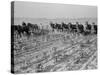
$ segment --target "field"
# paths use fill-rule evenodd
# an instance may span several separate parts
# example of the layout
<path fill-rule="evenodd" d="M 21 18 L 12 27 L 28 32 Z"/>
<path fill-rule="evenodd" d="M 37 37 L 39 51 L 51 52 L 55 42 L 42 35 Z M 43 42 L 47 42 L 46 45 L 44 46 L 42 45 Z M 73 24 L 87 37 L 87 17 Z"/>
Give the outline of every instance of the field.
<path fill-rule="evenodd" d="M 97 69 L 98 66 L 97 63 L 98 62 L 97 57 L 98 53 L 97 48 L 97 42 L 98 26 L 98 22 L 97 24 L 98 19 L 97 14 L 97 6 L 89 6 L 79 5 L 65 4 L 47 3 L 29 2 L 25 2 L 13 1 L 11 4 L 12 8 L 11 6 L 11 73 L 17 74 L 30 73 L 52 72 L 67 71 L 71 71 L 90 70 Z"/>
<path fill-rule="evenodd" d="M 14 37 L 14 70 L 15 73 L 24 73 L 41 72 L 48 72 L 63 71 L 82 70 L 93 69 L 97 69 L 97 35 L 92 35 L 86 36 L 74 34 L 69 33 L 65 32 L 50 32 L 50 33 L 46 35 L 36 36 L 33 35 L 28 38 L 24 36 L 18 38 Z"/>

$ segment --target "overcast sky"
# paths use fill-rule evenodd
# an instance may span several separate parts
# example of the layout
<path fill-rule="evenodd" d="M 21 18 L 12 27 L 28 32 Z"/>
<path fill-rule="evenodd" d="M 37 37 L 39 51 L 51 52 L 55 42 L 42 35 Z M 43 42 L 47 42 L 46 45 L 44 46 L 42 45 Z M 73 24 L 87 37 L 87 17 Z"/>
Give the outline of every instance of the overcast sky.
<path fill-rule="evenodd" d="M 22 2 L 17 1 L 15 2 L 14 11 L 14 15 L 15 17 L 19 17 L 34 18 L 55 18 L 70 17 L 68 18 L 72 17 L 70 18 L 86 17 L 97 17 L 97 7 L 95 6 L 90 6 L 76 5 L 61 4 L 47 3 L 38 3 L 34 2 L 36 3 L 32 2 L 24 2 L 20 1 Z"/>

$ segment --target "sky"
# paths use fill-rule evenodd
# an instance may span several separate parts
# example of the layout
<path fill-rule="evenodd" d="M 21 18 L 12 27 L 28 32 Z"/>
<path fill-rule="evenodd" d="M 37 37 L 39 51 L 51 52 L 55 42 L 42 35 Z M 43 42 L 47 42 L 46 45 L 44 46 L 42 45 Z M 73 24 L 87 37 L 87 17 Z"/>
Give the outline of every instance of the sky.
<path fill-rule="evenodd" d="M 14 16 L 16 17 L 20 17 L 24 18 L 22 17 L 27 18 L 74 18 L 85 17 L 89 17 L 96 18 L 97 16 L 97 8 L 96 6 L 92 6 L 78 5 L 63 4 L 48 3 L 42 3 L 30 2 L 16 1 L 15 0 L 14 9 Z"/>

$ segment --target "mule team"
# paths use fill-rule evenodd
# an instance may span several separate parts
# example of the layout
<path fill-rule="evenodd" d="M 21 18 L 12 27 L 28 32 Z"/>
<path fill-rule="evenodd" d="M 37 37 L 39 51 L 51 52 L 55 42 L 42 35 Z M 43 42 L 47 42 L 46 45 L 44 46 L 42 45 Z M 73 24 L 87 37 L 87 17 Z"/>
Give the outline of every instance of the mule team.
<path fill-rule="evenodd" d="M 79 24 L 77 21 L 76 24 L 72 24 L 71 22 L 67 24 L 63 22 L 62 23 L 62 24 L 55 23 L 54 25 L 54 23 L 50 23 L 51 26 L 54 32 L 55 30 L 60 31 L 62 31 L 60 32 L 66 31 L 70 32 L 75 33 L 86 35 L 93 34 L 97 34 L 97 26 L 93 21 L 92 25 L 87 22 L 86 23 L 85 25 Z"/>
<path fill-rule="evenodd" d="M 87 21 L 85 24 L 86 25 L 79 24 L 77 21 L 76 24 L 72 24 L 71 22 L 67 24 L 63 22 L 61 24 L 57 23 L 54 23 L 50 22 L 50 24 L 49 24 L 53 32 L 55 32 L 55 30 L 60 32 L 64 32 L 75 33 L 84 35 L 97 34 L 97 26 L 94 22 L 91 24 L 90 25 Z M 23 25 L 11 25 L 11 29 L 12 33 L 16 32 L 21 38 L 21 34 L 27 34 L 25 35 L 30 36 L 32 34 L 39 34 L 39 35 L 43 34 L 43 32 L 42 34 L 43 30 L 45 30 L 45 32 L 49 32 L 50 31 L 46 29 L 41 29 L 37 24 L 27 23 L 27 25 L 24 21 L 22 24 Z"/>

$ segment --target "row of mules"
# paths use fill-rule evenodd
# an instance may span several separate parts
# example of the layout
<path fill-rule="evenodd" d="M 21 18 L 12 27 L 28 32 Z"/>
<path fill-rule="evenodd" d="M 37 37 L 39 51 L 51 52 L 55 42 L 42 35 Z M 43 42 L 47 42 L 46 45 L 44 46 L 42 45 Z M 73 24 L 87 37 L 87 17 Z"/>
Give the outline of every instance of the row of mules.
<path fill-rule="evenodd" d="M 20 34 L 26 34 L 28 36 L 32 35 L 31 34 L 31 32 L 33 32 L 39 29 L 38 25 L 36 24 L 27 23 L 27 25 L 24 21 L 22 24 L 23 25 L 11 25 L 11 29 L 12 33 L 16 32 L 21 38 L 22 35 Z"/>
<path fill-rule="evenodd" d="M 40 35 L 44 35 L 48 33 L 50 31 L 46 29 L 40 29 L 39 25 L 30 23 L 25 24 L 27 23 L 23 22 L 22 25 L 11 25 L 11 30 L 13 34 L 15 32 L 16 35 L 22 37 L 22 35 L 27 35 L 25 36 L 30 37 L 32 35 L 39 36 Z"/>
<path fill-rule="evenodd" d="M 90 23 L 89 25 L 87 21 L 85 25 L 79 24 L 77 21 L 76 24 L 69 23 L 67 24 L 63 22 L 60 24 L 56 23 L 52 23 L 51 21 L 50 25 L 53 31 L 55 31 L 56 30 L 61 32 L 66 31 L 72 33 L 73 33 L 77 34 L 75 33 L 80 34 L 86 35 L 93 34 L 97 34 L 97 24 L 96 26 L 94 22 L 92 25 Z M 40 35 L 45 33 L 46 32 L 48 31 L 45 31 L 39 28 L 40 27 L 36 24 L 27 23 L 27 25 L 24 21 L 22 24 L 23 25 L 11 25 L 12 34 L 14 32 L 16 32 L 21 38 L 22 35 L 20 34 L 26 34 L 28 36 L 32 35 L 30 34 Z M 37 31 L 39 32 L 36 32 Z"/>
<path fill-rule="evenodd" d="M 94 24 L 96 23 L 92 23 L 92 26 L 90 23 L 89 25 L 87 21 L 85 25 L 79 24 L 77 21 L 76 24 L 69 23 L 67 24 L 63 22 L 60 24 L 56 23 L 52 23 L 51 21 L 50 25 L 53 31 L 55 30 L 63 32 L 63 31 L 67 31 L 72 33 L 76 33 L 84 35 L 95 34 L 97 34 L 97 25 Z"/>

